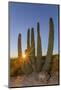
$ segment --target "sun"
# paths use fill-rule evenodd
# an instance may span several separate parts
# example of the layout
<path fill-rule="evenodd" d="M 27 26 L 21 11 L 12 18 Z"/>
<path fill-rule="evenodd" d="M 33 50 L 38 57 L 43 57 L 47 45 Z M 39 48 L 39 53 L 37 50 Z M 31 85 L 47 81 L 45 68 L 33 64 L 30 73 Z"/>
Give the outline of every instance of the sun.
<path fill-rule="evenodd" d="M 26 54 L 22 54 L 22 57 L 25 58 L 26 58 Z"/>

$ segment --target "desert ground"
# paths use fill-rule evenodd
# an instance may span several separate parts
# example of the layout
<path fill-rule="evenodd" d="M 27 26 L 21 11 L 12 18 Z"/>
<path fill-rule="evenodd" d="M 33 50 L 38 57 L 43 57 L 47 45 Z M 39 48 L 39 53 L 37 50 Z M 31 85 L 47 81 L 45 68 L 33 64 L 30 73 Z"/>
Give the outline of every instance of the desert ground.
<path fill-rule="evenodd" d="M 18 70 L 21 72 L 18 72 L 14 73 L 16 69 L 15 70 L 15 66 L 17 68 L 19 68 L 19 65 L 19 64 L 20 63 L 16 63 L 16 60 L 14 60 L 12 62 L 12 59 L 10 64 L 12 64 L 10 70 L 9 84 L 9 87 L 18 87 L 29 86 L 33 86 L 40 85 L 38 86 L 45 85 L 58 85 L 59 83 L 59 56 L 57 55 L 53 55 L 52 60 L 51 70 L 50 75 L 47 74 L 43 72 L 38 72 L 40 73 L 35 74 L 35 72 L 33 72 L 27 75 L 23 74 L 20 69 Z M 16 64 L 17 64 L 18 64 L 18 65 L 16 65 L 12 63 L 15 61 Z M 37 79 L 35 78 L 36 74 L 38 78 Z M 43 57 L 44 59 L 46 58 L 44 57 Z"/>

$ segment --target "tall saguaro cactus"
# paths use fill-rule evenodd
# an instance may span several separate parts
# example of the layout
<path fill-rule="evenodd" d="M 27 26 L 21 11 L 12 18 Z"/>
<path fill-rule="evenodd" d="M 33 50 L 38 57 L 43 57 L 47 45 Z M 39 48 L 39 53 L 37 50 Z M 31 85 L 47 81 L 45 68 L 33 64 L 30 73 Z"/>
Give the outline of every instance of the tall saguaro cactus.
<path fill-rule="evenodd" d="M 27 48 L 30 48 L 30 29 L 28 29 L 27 36 Z"/>
<path fill-rule="evenodd" d="M 53 50 L 54 40 L 54 26 L 53 19 L 51 17 L 49 20 L 49 40 L 47 53 L 46 60 L 44 65 L 42 71 L 47 71 L 48 73 L 51 67 L 51 62 Z"/>
<path fill-rule="evenodd" d="M 30 29 L 28 29 L 27 34 L 27 51 L 29 58 L 30 56 Z"/>
<path fill-rule="evenodd" d="M 19 33 L 18 38 L 18 57 L 21 57 L 22 56 L 22 52 L 21 41 L 21 33 Z"/>
<path fill-rule="evenodd" d="M 31 54 L 30 52 L 31 56 L 31 61 L 33 70 L 35 70 L 35 46 L 34 33 L 34 28 L 32 28 L 31 31 Z"/>
<path fill-rule="evenodd" d="M 37 26 L 37 59 L 36 63 L 37 67 L 37 71 L 40 71 L 40 69 L 42 65 L 42 59 L 41 61 L 42 54 L 42 50 L 41 43 L 40 30 L 40 26 L 38 21 Z"/>

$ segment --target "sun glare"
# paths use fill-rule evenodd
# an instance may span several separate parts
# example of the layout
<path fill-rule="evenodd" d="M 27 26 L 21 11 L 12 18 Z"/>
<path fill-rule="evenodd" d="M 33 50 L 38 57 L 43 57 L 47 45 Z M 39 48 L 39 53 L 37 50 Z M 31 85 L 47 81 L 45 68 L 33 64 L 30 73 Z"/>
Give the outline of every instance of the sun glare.
<path fill-rule="evenodd" d="M 22 57 L 25 58 L 26 58 L 26 54 L 23 54 Z"/>

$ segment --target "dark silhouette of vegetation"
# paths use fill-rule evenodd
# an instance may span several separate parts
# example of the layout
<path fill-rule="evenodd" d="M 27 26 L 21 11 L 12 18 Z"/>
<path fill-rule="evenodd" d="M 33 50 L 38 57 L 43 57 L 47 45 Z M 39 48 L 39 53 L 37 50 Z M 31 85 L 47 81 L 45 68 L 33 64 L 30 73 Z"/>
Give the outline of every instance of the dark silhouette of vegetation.
<path fill-rule="evenodd" d="M 52 52 L 53 54 L 54 39 L 54 25 L 53 20 L 51 17 L 49 20 L 49 41 L 48 45 L 47 56 L 42 56 L 42 46 L 40 32 L 40 25 L 38 21 L 37 26 L 37 56 L 35 56 L 35 42 L 34 33 L 34 29 L 32 26 L 31 30 L 31 34 L 30 32 L 30 28 L 28 29 L 27 36 L 27 49 L 25 51 L 26 56 L 24 59 L 22 56 L 22 47 L 21 38 L 21 34 L 19 34 L 18 39 L 18 58 L 13 60 L 10 60 L 10 74 L 11 76 L 20 75 L 24 75 L 22 74 L 28 75 L 33 72 L 36 74 L 34 74 L 37 79 L 37 76 L 38 78 L 37 73 L 43 71 L 41 72 L 45 72 L 50 73 L 52 69 L 52 65 L 54 68 L 56 68 L 56 66 L 54 67 L 54 65 L 52 61 L 54 60 L 53 57 Z M 58 66 L 57 63 L 56 65 Z M 56 70 L 57 70 L 57 69 L 53 69 Z M 57 54 L 56 56 L 58 56 Z"/>
<path fill-rule="evenodd" d="M 52 58 L 51 60 L 53 51 L 54 41 L 54 25 L 53 20 L 54 19 L 50 18 L 49 23 L 49 40 L 47 53 L 45 64 L 43 66 L 42 71 L 49 72 L 50 72 L 51 66 L 51 62 Z"/>
<path fill-rule="evenodd" d="M 36 64 L 36 68 L 37 72 L 40 72 L 40 70 L 42 66 L 42 47 L 41 43 L 40 30 L 40 25 L 38 21 L 37 26 L 37 57 Z"/>

